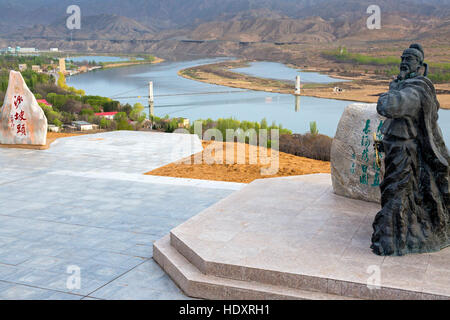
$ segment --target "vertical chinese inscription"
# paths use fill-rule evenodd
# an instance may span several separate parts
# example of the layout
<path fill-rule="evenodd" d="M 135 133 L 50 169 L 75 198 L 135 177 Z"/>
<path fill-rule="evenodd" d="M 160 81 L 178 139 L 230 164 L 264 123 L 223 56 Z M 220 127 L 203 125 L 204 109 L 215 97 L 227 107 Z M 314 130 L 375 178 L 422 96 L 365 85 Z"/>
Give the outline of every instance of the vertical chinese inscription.
<path fill-rule="evenodd" d="M 376 158 L 376 154 L 374 154 L 373 157 L 373 168 L 375 172 L 374 180 L 372 185 L 370 186 L 375 187 L 379 187 L 380 185 L 380 181 L 381 169 L 377 164 Z M 384 122 L 382 121 L 381 120 L 376 133 L 377 140 L 381 141 L 383 139 L 383 135 L 381 133 L 381 129 L 383 125 Z M 380 153 L 379 154 L 380 159 L 382 159 L 384 154 Z"/>
<path fill-rule="evenodd" d="M 368 171 L 370 158 L 369 160 L 369 147 L 371 143 L 369 136 L 370 132 L 371 132 L 370 127 L 371 121 L 369 118 L 366 122 L 365 127 L 363 130 L 363 135 L 361 141 L 361 145 L 364 148 L 361 157 L 362 162 L 361 166 L 362 172 L 360 178 L 360 183 L 364 185 L 368 185 L 369 183 L 369 176 Z"/>
<path fill-rule="evenodd" d="M 360 156 L 361 162 L 360 170 L 361 174 L 359 178 L 360 184 L 369 186 L 374 187 L 379 187 L 381 180 L 381 168 L 377 166 L 376 155 L 374 152 L 373 156 L 370 156 L 370 148 L 373 144 L 370 133 L 371 133 L 371 120 L 367 119 L 364 125 L 364 129 L 362 130 L 361 145 L 363 148 L 362 152 Z M 352 161 L 350 170 L 351 174 L 356 174 L 356 155 L 353 151 L 352 157 Z M 382 140 L 383 137 L 381 133 L 381 129 L 383 125 L 383 121 L 382 120 L 377 128 L 376 133 L 377 140 Z M 369 169 L 371 166 L 374 172 L 374 177 L 372 182 L 371 177 L 369 173 Z M 382 158 L 382 154 L 378 155 Z"/>
<path fill-rule="evenodd" d="M 352 157 L 351 167 L 350 170 L 351 174 L 355 174 L 356 172 L 356 156 L 355 152 L 353 152 Z"/>
<path fill-rule="evenodd" d="M 23 104 L 24 100 L 22 96 L 20 95 L 15 95 L 13 101 L 14 107 L 12 111 L 12 113 L 10 117 L 10 125 L 13 130 L 14 130 L 15 134 L 15 135 L 22 136 L 27 136 L 27 122 L 26 124 L 27 119 L 25 113 L 23 109 Z"/>

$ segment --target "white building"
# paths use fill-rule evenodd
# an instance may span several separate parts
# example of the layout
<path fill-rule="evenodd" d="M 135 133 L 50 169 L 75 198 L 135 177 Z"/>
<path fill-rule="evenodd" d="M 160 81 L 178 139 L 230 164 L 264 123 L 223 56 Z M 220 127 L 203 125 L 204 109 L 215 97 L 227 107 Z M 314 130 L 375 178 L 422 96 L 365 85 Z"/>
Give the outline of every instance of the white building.
<path fill-rule="evenodd" d="M 84 131 L 93 130 L 93 124 L 89 123 L 85 121 L 74 121 L 73 123 L 72 121 L 72 126 L 76 127 L 78 131 Z"/>
<path fill-rule="evenodd" d="M 35 53 L 39 52 L 39 50 L 35 48 L 23 48 L 20 47 L 16 48 L 16 53 Z"/>
<path fill-rule="evenodd" d="M 48 131 L 51 132 L 59 132 L 60 130 L 61 129 L 57 126 L 53 125 L 49 124 L 51 125 L 48 125 Z"/>
<path fill-rule="evenodd" d="M 42 73 L 42 70 L 40 66 L 38 65 L 32 65 L 32 71 L 40 73 L 41 71 Z"/>

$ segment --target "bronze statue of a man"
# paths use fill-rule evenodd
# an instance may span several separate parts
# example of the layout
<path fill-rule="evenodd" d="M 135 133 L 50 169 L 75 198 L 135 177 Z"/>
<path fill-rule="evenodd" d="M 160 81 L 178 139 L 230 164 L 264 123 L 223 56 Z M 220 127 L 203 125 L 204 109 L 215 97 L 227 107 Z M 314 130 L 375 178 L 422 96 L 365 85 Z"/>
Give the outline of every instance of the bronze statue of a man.
<path fill-rule="evenodd" d="M 399 76 L 390 85 L 389 92 L 382 94 L 378 101 L 377 110 L 379 114 L 387 118 L 382 128 L 384 137 L 380 147 L 385 153 L 385 175 L 381 184 L 382 200 L 382 209 L 377 215 L 373 224 L 372 249 L 377 255 L 402 255 L 414 253 L 424 253 L 438 251 L 450 245 L 450 193 L 449 188 L 450 158 L 438 122 L 438 111 L 440 107 L 433 84 L 427 77 L 428 67 L 424 62 L 424 51 L 420 45 L 414 44 L 403 52 Z"/>

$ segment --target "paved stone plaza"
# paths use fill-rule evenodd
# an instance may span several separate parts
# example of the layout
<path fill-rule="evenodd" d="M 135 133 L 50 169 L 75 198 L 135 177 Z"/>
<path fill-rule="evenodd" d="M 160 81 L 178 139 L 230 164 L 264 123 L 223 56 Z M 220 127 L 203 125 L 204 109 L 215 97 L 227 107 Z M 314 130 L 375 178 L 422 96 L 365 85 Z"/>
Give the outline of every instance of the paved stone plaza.
<path fill-rule="evenodd" d="M 0 148 L 0 299 L 183 299 L 187 298 L 154 261 L 152 249 L 153 242 L 168 234 L 170 230 L 242 187 L 240 184 L 148 176 L 144 173 L 203 150 L 197 136 L 156 133 L 130 132 L 111 132 L 59 139 L 46 151 L 11 149 Z M 68 266 L 78 266 L 81 270 L 81 289 L 67 289 Z"/>

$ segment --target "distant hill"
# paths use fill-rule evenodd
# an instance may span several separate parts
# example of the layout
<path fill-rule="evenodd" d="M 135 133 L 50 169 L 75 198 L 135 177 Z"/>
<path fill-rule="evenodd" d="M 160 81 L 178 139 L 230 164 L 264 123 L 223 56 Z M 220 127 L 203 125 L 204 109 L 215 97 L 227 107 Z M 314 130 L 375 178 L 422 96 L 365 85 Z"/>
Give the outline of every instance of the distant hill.
<path fill-rule="evenodd" d="M 74 30 L 71 36 L 71 31 L 66 28 L 66 19 L 61 19 L 49 25 L 38 25 L 28 28 L 23 28 L 11 34 L 10 36 L 19 39 L 41 38 L 56 39 L 63 39 L 71 37 L 81 39 L 129 39 L 144 38 L 156 32 L 152 27 L 145 26 L 134 20 L 126 17 L 114 15 L 101 14 L 101 15 L 83 17 L 80 30 Z"/>
<path fill-rule="evenodd" d="M 329 42 L 336 38 L 333 32 L 333 28 L 332 24 L 319 17 L 312 17 L 304 19 L 293 19 L 285 17 L 281 18 L 253 18 L 241 20 L 235 19 L 225 22 L 211 22 L 202 24 L 197 27 L 189 34 L 191 38 L 196 39 L 212 40 L 217 39 L 234 41 L 253 42 L 265 41 L 266 42 Z"/>
<path fill-rule="evenodd" d="M 291 48 L 281 48 L 278 44 L 325 44 L 389 42 L 404 40 L 428 40 L 436 42 L 447 41 L 450 30 L 450 0 L 380 0 L 374 1 L 381 7 L 382 30 L 367 30 L 367 6 L 374 4 L 373 0 L 165 0 L 77 0 L 82 16 L 82 28 L 71 33 L 66 27 L 66 9 L 74 0 L 0 0 L 0 10 L 2 17 L 0 24 L 0 44 L 5 45 L 35 46 L 39 48 L 58 47 L 64 49 L 113 52 L 124 51 L 161 53 L 164 57 L 169 58 L 179 53 L 190 54 L 194 57 L 205 55 L 236 55 L 245 54 L 263 59 L 267 56 L 274 59 L 291 54 Z M 242 45 L 253 41 L 259 45 L 251 48 Z M 68 42 L 71 36 L 82 41 Z M 98 40 L 118 40 L 108 42 Z"/>
<path fill-rule="evenodd" d="M 360 15 L 352 19 L 334 18 L 325 19 L 320 16 L 307 17 L 300 19 L 295 19 L 287 17 L 266 18 L 266 17 L 235 18 L 228 21 L 221 21 L 209 22 L 201 24 L 185 35 L 190 38 L 200 40 L 212 40 L 217 39 L 233 41 L 292 43 L 328 43 L 338 40 L 348 40 L 365 41 L 419 39 L 429 38 L 442 39 L 441 36 L 450 35 L 450 19 L 418 15 L 412 16 L 400 13 L 391 13 L 382 15 L 382 29 L 374 31 L 368 29 L 366 25 L 368 15 Z"/>
<path fill-rule="evenodd" d="M 332 19 L 355 20 L 364 12 L 368 6 L 375 3 L 380 6 L 383 14 L 393 13 L 409 15 L 432 16 L 442 17 L 450 15 L 450 0 L 379 0 L 375 1 L 371 0 L 182 0 L 75 0 L 0 0 L 0 10 L 3 22 L 21 26 L 26 26 L 30 27 L 37 24 L 49 25 L 53 22 L 66 17 L 66 8 L 75 3 L 81 7 L 82 16 L 91 16 L 104 14 L 124 16 L 137 21 L 142 24 L 159 30 L 192 27 L 206 22 L 219 21 L 225 21 L 240 17 L 244 19 L 247 14 L 263 11 L 274 16 L 279 15 L 294 19 L 318 16 L 326 20 Z"/>

